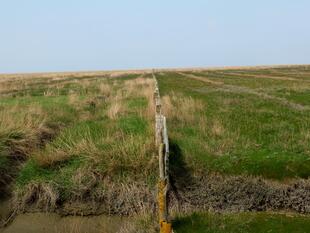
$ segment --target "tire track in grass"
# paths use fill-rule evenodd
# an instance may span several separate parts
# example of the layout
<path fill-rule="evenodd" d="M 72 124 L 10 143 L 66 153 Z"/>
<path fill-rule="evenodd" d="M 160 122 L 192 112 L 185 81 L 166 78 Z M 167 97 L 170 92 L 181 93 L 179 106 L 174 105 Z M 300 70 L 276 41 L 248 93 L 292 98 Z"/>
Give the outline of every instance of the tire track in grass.
<path fill-rule="evenodd" d="M 290 101 L 284 98 L 278 97 L 261 92 L 245 87 L 241 86 L 224 84 L 223 82 L 216 81 L 208 79 L 208 78 L 191 74 L 179 73 L 177 73 L 185 77 L 199 81 L 219 86 L 218 90 L 225 92 L 238 93 L 248 94 L 255 95 L 264 99 L 269 100 L 277 101 L 279 103 L 292 109 L 299 111 L 306 111 L 310 110 L 310 107 L 296 103 Z"/>
<path fill-rule="evenodd" d="M 228 73 L 221 72 L 221 74 L 225 74 L 233 76 L 235 76 L 243 78 L 251 77 L 252 78 L 265 79 L 269 79 L 285 81 L 303 81 L 305 80 L 295 79 L 297 78 L 285 77 L 276 76 L 266 75 L 250 74 L 235 73 L 233 72 L 226 72 Z"/>
<path fill-rule="evenodd" d="M 215 81 L 207 78 L 205 77 L 195 75 L 191 74 L 179 73 L 178 74 L 183 76 L 186 77 L 200 81 L 207 83 L 213 84 L 216 85 L 224 85 L 224 82 L 219 81 Z"/>

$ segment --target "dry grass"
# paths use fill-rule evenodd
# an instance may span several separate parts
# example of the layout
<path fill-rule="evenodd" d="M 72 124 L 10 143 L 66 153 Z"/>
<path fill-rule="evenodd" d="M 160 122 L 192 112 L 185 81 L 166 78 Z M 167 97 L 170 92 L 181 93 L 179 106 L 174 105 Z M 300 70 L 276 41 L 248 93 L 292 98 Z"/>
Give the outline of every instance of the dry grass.
<path fill-rule="evenodd" d="M 107 111 L 107 115 L 110 119 L 114 120 L 118 118 L 123 111 L 124 113 L 124 106 L 122 104 L 121 100 L 118 98 L 113 98 L 111 101 L 111 103 Z"/>
<path fill-rule="evenodd" d="M 107 164 L 110 170 L 116 170 L 120 160 L 127 160 L 123 162 L 135 168 L 134 164 L 138 157 L 141 161 L 145 161 L 145 153 L 151 150 L 152 145 L 148 142 L 143 142 L 138 138 L 129 137 L 121 131 L 112 134 L 110 133 L 104 136 L 96 136 L 101 138 L 96 139 L 92 136 L 89 128 L 85 128 L 83 131 L 83 135 L 77 136 L 73 130 L 72 135 L 70 129 L 62 136 L 58 137 L 56 142 L 51 143 L 46 146 L 45 150 L 37 150 L 32 157 L 41 167 L 47 167 L 68 160 L 73 157 L 81 155 L 97 163 L 104 157 Z M 136 110 L 141 117 L 147 116 L 149 120 L 154 118 L 153 87 L 154 85 L 153 80 L 141 77 L 132 80 L 128 80 L 119 85 L 120 89 L 113 95 L 112 86 L 103 82 L 100 86 L 100 94 L 110 95 L 108 99 L 106 99 L 108 106 L 105 112 L 109 119 L 114 121 L 124 114 L 128 111 L 125 104 L 128 97 L 145 97 L 148 101 L 148 107 L 146 111 L 140 108 Z M 79 95 L 74 93 L 69 94 L 68 101 L 71 105 L 76 105 L 75 109 L 81 109 L 88 100 L 87 99 L 80 101 L 79 99 Z M 112 147 L 109 147 L 104 150 L 98 148 L 98 145 L 107 144 L 107 145 L 115 143 L 115 141 L 120 142 Z M 135 153 L 135 158 L 127 156 Z"/>
<path fill-rule="evenodd" d="M 164 113 L 168 118 L 177 120 L 183 123 L 192 123 L 196 122 L 196 119 L 198 121 L 197 117 L 198 113 L 202 112 L 205 108 L 203 103 L 201 101 L 193 99 L 192 97 L 186 97 L 181 95 L 177 95 L 173 93 L 169 96 L 164 96 L 162 99 L 163 111 Z"/>
<path fill-rule="evenodd" d="M 72 178 L 73 186 L 71 190 L 70 189 L 71 195 L 71 200 L 79 201 L 83 201 L 87 196 L 95 187 L 98 183 L 100 178 L 100 176 L 96 175 L 92 169 L 91 167 L 79 167 L 75 173 Z"/>
<path fill-rule="evenodd" d="M 40 166 L 45 167 L 51 166 L 57 163 L 65 161 L 73 157 L 74 156 L 78 156 L 82 154 L 86 155 L 90 159 L 96 160 L 95 159 L 100 153 L 100 151 L 94 143 L 92 139 L 90 133 L 91 135 L 90 129 L 86 129 L 82 136 L 77 138 L 72 134 L 66 134 L 62 137 L 58 137 L 56 142 L 53 144 L 48 144 L 44 151 L 38 150 L 33 153 L 32 157 Z"/>
<path fill-rule="evenodd" d="M 14 198 L 12 202 L 15 206 L 14 208 L 17 210 L 22 211 L 29 205 L 34 204 L 33 202 L 35 201 L 35 205 L 39 208 L 41 208 L 45 210 L 46 211 L 51 211 L 55 210 L 57 206 L 57 202 L 59 199 L 59 193 L 52 184 L 46 183 L 36 183 L 36 182 L 29 184 L 24 190 L 18 190 L 19 194 L 15 193 Z"/>
<path fill-rule="evenodd" d="M 111 96 L 112 92 L 112 86 L 108 84 L 105 83 L 101 83 L 99 86 L 100 94 L 104 95 L 103 96 L 107 97 Z"/>
<path fill-rule="evenodd" d="M 44 91 L 44 96 L 54 96 L 54 91 L 53 91 L 50 89 L 46 90 L 48 91 Z"/>
<path fill-rule="evenodd" d="M 145 166 L 153 166 L 153 160 L 151 163 L 148 155 L 153 154 L 154 146 L 152 138 L 145 138 L 141 136 L 137 136 L 127 135 L 121 131 L 112 132 L 105 135 L 92 136 L 92 132 L 89 128 L 85 128 L 82 134 L 78 136 L 74 134 L 65 134 L 55 142 L 46 146 L 45 150 L 39 150 L 32 155 L 32 158 L 42 167 L 48 167 L 67 160 L 75 156 L 79 156 L 83 155 L 83 158 L 89 161 L 94 165 L 99 163 L 104 164 L 105 170 L 106 173 L 112 175 L 122 170 L 130 170 L 131 173 L 135 173 L 135 171 L 142 171 Z M 104 148 L 101 147 L 105 144 Z"/>
<path fill-rule="evenodd" d="M 219 136 L 223 135 L 224 131 L 224 130 L 223 126 L 219 120 L 214 120 L 212 126 L 212 132 L 214 136 Z"/>
<path fill-rule="evenodd" d="M 154 82 L 152 79 L 146 78 L 145 79 L 143 75 L 135 79 L 127 80 L 123 83 L 122 88 L 118 90 L 116 96 L 110 96 L 109 103 L 110 101 L 110 105 L 107 111 L 107 116 L 111 119 L 116 119 L 123 113 L 127 112 L 126 106 L 122 103 L 129 98 L 144 97 L 148 100 L 148 107 L 146 111 L 141 109 L 140 116 L 142 117 L 146 117 L 149 119 L 154 119 L 154 102 L 153 98 L 154 86 Z"/>
<path fill-rule="evenodd" d="M 144 170 L 149 168 L 147 166 L 153 167 L 154 164 L 149 164 L 153 161 L 150 160 L 154 151 L 154 143 L 152 138 L 147 138 L 140 136 L 139 137 L 135 136 L 125 136 L 124 134 L 120 134 L 117 140 L 120 142 L 111 146 L 104 151 L 104 155 L 101 159 L 107 164 L 108 172 L 112 174 L 119 171 L 124 170 L 129 170 L 134 173 L 136 172 L 140 172 L 140 174 L 145 173 L 146 176 L 150 171 Z"/>
<path fill-rule="evenodd" d="M 15 92 L 23 90 L 27 88 L 29 84 L 26 81 L 22 80 L 12 81 L 14 80 L 0 80 L 0 94 L 7 94 L 13 92 Z"/>
<path fill-rule="evenodd" d="M 176 124 L 175 122 L 178 122 L 179 127 L 183 125 L 188 125 L 192 127 L 197 124 L 199 130 L 196 130 L 196 136 L 201 135 L 205 138 L 209 138 L 207 144 L 204 140 L 200 141 L 198 140 L 194 142 L 200 145 L 199 147 L 203 148 L 206 153 L 212 154 L 218 156 L 222 155 L 232 150 L 236 142 L 240 136 L 237 132 L 232 133 L 228 131 L 226 132 L 223 124 L 220 119 L 208 119 L 205 114 L 206 109 L 204 104 L 199 100 L 196 100 L 191 97 L 187 97 L 173 93 L 169 96 L 164 96 L 162 99 L 164 114 L 168 117 L 169 121 L 173 122 L 172 124 Z M 247 148 L 248 144 L 245 144 L 243 148 Z M 211 147 L 210 144 L 211 140 L 213 141 Z"/>
<path fill-rule="evenodd" d="M 49 130 L 45 126 L 46 115 L 38 105 L 32 105 L 23 110 L 18 106 L 13 107 L 2 111 L 0 111 L 0 141 L 4 145 L 6 145 L 11 152 L 16 153 L 23 155 L 28 154 L 30 148 L 33 148 L 37 143 L 37 139 L 41 132 Z"/>
<path fill-rule="evenodd" d="M 155 85 L 154 80 L 150 79 L 143 79 L 145 80 L 143 86 L 144 84 L 144 87 L 140 89 L 141 93 L 141 96 L 144 96 L 148 101 L 148 106 L 147 111 L 144 111 L 144 115 L 149 119 L 153 119 L 155 115 L 155 108 L 154 95 Z"/>
<path fill-rule="evenodd" d="M 44 208 L 48 206 L 52 209 L 60 202 L 71 201 L 77 201 L 84 202 L 89 200 L 106 201 L 109 206 L 104 210 L 113 213 L 122 212 L 124 208 L 118 209 L 119 200 L 113 196 L 118 194 L 119 198 L 129 203 L 124 212 L 129 213 L 142 212 L 145 208 L 144 202 L 136 204 L 137 197 L 145 198 L 145 191 L 126 184 L 135 181 L 147 180 L 148 184 L 154 182 L 154 175 L 157 165 L 154 155 L 153 125 L 150 123 L 150 119 L 154 120 L 154 110 L 153 95 L 154 83 L 152 79 L 141 76 L 135 79 L 127 80 L 103 80 L 97 79 L 78 82 L 72 79 L 68 80 L 68 84 L 57 83 L 63 79 L 55 77 L 49 82 L 40 82 L 40 88 L 32 87 L 34 91 L 27 97 L 27 101 L 32 101 L 32 97 L 39 100 L 37 104 L 42 104 L 44 111 L 38 110 L 27 111 L 31 115 L 23 117 L 19 127 L 34 130 L 29 134 L 33 135 L 45 127 L 46 122 L 53 126 L 63 124 L 60 133 L 46 144 L 41 144 L 33 149 L 29 159 L 22 168 L 16 181 L 18 194 L 19 206 L 31 204 L 30 206 L 45 202 Z M 106 180 L 113 183 L 103 189 L 99 187 Z M 120 187 L 114 186 L 113 195 L 109 191 L 113 184 L 123 185 Z M 61 93 L 53 98 L 44 98 L 55 94 Z M 16 111 L 27 112 L 17 106 Z M 53 110 L 44 112 L 50 105 Z M 16 126 L 16 122 L 12 121 L 11 128 Z M 39 141 L 36 135 L 32 141 Z M 47 86 L 45 93 L 40 91 Z M 27 123 L 28 118 L 35 122 Z M 6 125 L 8 120 L 2 120 Z M 18 96 L 21 100 L 25 96 Z M 15 114 L 11 112 L 7 117 Z"/>
<path fill-rule="evenodd" d="M 79 98 L 80 96 L 78 94 L 74 93 L 70 93 L 68 96 L 68 103 L 71 105 L 78 105 L 80 101 L 79 102 Z"/>
<path fill-rule="evenodd" d="M 154 82 L 153 80 L 149 78 L 145 78 L 144 74 L 138 77 L 138 78 L 130 80 L 126 80 L 124 83 L 124 85 L 123 89 L 126 90 L 126 95 L 127 97 L 140 96 L 149 96 L 153 94 L 154 88 Z M 146 91 L 145 89 L 150 89 Z M 152 94 L 149 93 L 151 92 Z"/>

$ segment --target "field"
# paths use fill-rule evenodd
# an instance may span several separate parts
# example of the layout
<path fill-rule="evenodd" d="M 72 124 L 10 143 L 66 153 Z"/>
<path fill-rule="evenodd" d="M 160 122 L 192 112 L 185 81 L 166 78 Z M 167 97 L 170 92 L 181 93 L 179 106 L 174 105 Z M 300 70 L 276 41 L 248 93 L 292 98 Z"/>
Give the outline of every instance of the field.
<path fill-rule="evenodd" d="M 170 148 L 170 169 L 171 189 L 168 195 L 175 232 L 309 232 L 310 193 L 310 66 L 292 66 L 286 67 L 243 68 L 196 70 L 156 70 L 155 75 L 158 81 L 164 113 L 167 119 Z M 2 199 L 10 199 L 9 215 L 13 216 L 26 212 L 47 212 L 65 215 L 102 215 L 135 217 L 134 223 L 121 232 L 156 232 L 156 186 L 158 170 L 157 152 L 154 143 L 154 81 L 150 70 L 136 72 L 51 74 L 0 76 L 0 188 Z"/>
<path fill-rule="evenodd" d="M 1 158 L 1 183 L 10 185 L 1 185 L 2 188 L 12 189 L 15 207 L 22 210 L 31 206 L 37 209 L 56 210 L 61 206 L 62 211 L 72 213 L 84 210 L 93 213 L 116 213 L 125 214 L 131 211 L 139 211 L 131 208 L 130 204 L 139 195 L 145 196 L 144 189 L 155 184 L 156 164 L 153 142 L 153 118 L 154 114 L 153 101 L 153 80 L 144 76 L 132 74 L 120 78 L 102 77 L 82 77 L 78 78 L 70 77 L 60 78 L 56 77 L 19 80 L 4 83 L 0 106 L 1 110 L 0 144 Z M 64 207 L 63 203 L 69 202 L 78 204 L 90 202 L 94 203 L 87 206 L 87 210 L 74 204 Z M 128 207 L 117 208 L 118 203 L 126 202 Z M 102 209 L 98 210 L 97 202 L 102 202 Z"/>
<path fill-rule="evenodd" d="M 266 178 L 282 180 L 289 178 L 308 178 L 310 174 L 310 164 L 309 160 L 310 146 L 310 70 L 290 69 L 291 70 L 279 69 L 249 70 L 245 71 L 239 70 L 208 71 L 204 72 L 162 73 L 158 75 L 159 82 L 168 118 L 169 131 L 172 142 L 176 144 L 190 168 L 194 168 L 194 173 L 218 172 L 224 174 L 260 176 Z"/>

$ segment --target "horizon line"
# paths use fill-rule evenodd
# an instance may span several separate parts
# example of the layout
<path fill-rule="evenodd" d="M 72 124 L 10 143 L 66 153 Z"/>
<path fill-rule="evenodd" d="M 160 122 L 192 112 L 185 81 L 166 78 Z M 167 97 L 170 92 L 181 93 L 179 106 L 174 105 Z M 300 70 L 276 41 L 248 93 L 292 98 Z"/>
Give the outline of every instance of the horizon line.
<path fill-rule="evenodd" d="M 67 71 L 63 71 L 29 72 L 24 72 L 0 73 L 0 77 L 3 76 L 12 76 L 23 75 L 27 76 L 31 75 L 35 75 L 64 74 L 62 75 L 68 74 L 81 73 L 81 74 L 85 73 L 89 74 L 89 73 L 93 74 L 100 73 L 110 73 L 119 72 L 126 73 L 135 72 L 140 73 L 138 72 L 165 71 L 184 71 L 189 70 L 187 71 L 194 70 L 213 70 L 246 69 L 257 69 L 278 68 L 291 67 L 310 66 L 310 64 L 278 64 L 276 65 L 255 65 L 233 66 L 203 66 L 181 67 L 175 67 L 159 68 L 161 67 L 153 68 L 140 68 L 118 69 L 96 70 L 85 70 Z"/>

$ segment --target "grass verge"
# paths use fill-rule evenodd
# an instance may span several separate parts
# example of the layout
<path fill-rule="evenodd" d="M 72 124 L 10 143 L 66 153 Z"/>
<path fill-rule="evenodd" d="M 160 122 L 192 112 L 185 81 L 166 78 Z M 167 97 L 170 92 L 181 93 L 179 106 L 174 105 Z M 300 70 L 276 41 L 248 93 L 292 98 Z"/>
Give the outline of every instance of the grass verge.
<path fill-rule="evenodd" d="M 310 225 L 309 218 L 303 216 L 284 214 L 260 213 L 227 214 L 196 213 L 191 215 L 181 216 L 177 217 L 174 223 L 174 229 L 176 233 L 189 233 L 193 232 L 198 233 L 247 233 L 263 233 L 268 232 L 273 233 L 305 233 L 310 231 Z"/>

